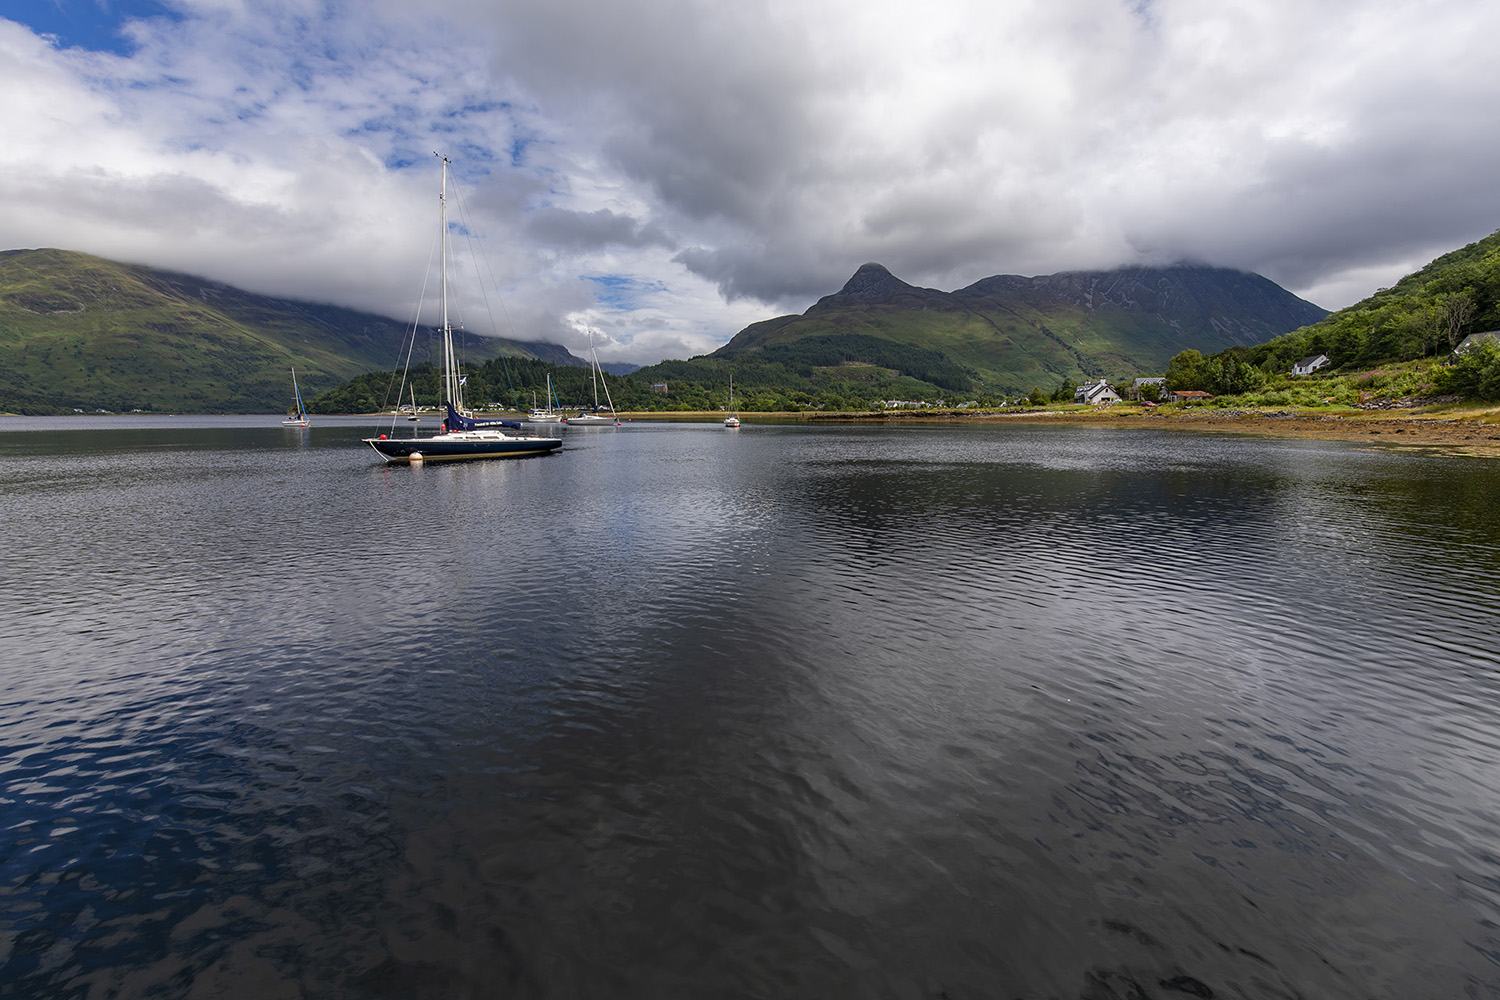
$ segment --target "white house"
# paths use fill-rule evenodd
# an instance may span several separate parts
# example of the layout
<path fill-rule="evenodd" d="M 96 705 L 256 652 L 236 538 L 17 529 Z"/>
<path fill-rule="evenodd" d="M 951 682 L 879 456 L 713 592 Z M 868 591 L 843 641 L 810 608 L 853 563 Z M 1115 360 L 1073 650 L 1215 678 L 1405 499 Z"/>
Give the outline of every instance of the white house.
<path fill-rule="evenodd" d="M 1075 390 L 1075 403 L 1085 403 L 1095 405 L 1103 405 L 1108 403 L 1119 402 L 1120 398 L 1109 385 L 1106 380 L 1101 378 L 1095 381 L 1085 382 Z"/>
<path fill-rule="evenodd" d="M 1293 366 L 1291 374 L 1295 376 L 1308 376 L 1318 369 L 1330 364 L 1330 360 L 1325 353 L 1305 358 L 1297 362 Z"/>

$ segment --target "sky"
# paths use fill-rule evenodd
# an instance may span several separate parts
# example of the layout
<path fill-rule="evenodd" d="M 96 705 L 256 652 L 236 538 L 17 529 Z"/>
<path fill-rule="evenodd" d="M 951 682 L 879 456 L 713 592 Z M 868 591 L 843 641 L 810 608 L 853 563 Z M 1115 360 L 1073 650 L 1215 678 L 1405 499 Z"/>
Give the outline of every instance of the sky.
<path fill-rule="evenodd" d="M 334 303 L 410 320 L 434 292 L 427 271 L 438 232 L 439 153 L 449 158 L 455 309 L 469 330 L 563 344 L 584 355 L 591 335 L 600 360 L 643 364 L 709 353 L 751 322 L 803 310 L 873 261 L 912 284 L 951 291 L 985 277 L 1188 261 L 1255 271 L 1327 309 L 1348 306 L 1442 254 L 1500 229 L 1500 73 L 1493 72 L 1500 4 L 1487 0 L 567 0 L 6 0 L 0 7 L 0 249 L 56 247 L 205 276 L 264 294 Z"/>

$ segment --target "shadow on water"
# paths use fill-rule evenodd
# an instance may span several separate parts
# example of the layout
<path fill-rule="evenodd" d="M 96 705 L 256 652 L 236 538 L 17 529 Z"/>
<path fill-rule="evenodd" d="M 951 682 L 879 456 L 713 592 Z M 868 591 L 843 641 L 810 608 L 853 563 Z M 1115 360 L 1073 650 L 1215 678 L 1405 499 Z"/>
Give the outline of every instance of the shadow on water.
<path fill-rule="evenodd" d="M 303 437 L 209 427 L 223 439 L 147 428 L 132 461 L 86 436 L 48 453 L 27 435 L 0 437 L 0 478 L 24 608 L 0 617 L 0 637 L 19 663 L 1 700 L 0 983 L 17 996 L 801 996 L 1078 998 L 1488 996 L 1497 989 L 1496 730 L 1496 472 L 1486 463 L 1367 453 L 1343 446 L 1045 428 L 652 427 L 568 438 L 561 454 L 514 463 L 387 470 L 359 453 L 360 428 L 315 427 Z"/>

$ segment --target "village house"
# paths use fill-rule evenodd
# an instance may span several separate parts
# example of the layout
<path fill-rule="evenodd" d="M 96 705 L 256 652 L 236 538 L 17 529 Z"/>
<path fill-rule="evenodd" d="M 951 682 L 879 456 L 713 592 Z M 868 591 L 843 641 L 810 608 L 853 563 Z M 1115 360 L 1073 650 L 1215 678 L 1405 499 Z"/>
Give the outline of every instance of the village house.
<path fill-rule="evenodd" d="M 1166 392 L 1165 384 L 1166 376 L 1140 377 L 1134 379 L 1130 387 L 1126 391 L 1128 398 L 1137 402 L 1141 401 L 1143 397 L 1142 389 L 1146 386 L 1155 386 L 1159 395 Z"/>
<path fill-rule="evenodd" d="M 1211 394 L 1205 391 L 1197 390 L 1178 390 L 1163 392 L 1162 402 L 1179 402 L 1183 403 L 1196 402 L 1201 402 L 1214 398 Z"/>
<path fill-rule="evenodd" d="M 1332 363 L 1326 354 L 1320 354 L 1302 359 L 1294 364 L 1290 373 L 1294 376 L 1308 376 L 1318 369 Z"/>
<path fill-rule="evenodd" d="M 1104 405 L 1120 401 L 1120 397 L 1104 378 L 1084 383 L 1075 390 L 1074 404 Z"/>

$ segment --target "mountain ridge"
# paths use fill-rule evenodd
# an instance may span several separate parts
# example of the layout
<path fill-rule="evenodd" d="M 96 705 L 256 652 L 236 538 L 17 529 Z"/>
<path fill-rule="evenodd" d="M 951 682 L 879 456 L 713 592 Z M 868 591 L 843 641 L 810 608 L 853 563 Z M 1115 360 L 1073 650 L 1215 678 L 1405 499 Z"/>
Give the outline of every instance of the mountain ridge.
<path fill-rule="evenodd" d="M 188 412 L 269 412 L 284 409 L 290 396 L 290 368 L 295 365 L 307 396 L 370 370 L 389 370 L 409 338 L 409 325 L 387 317 L 333 305 L 259 295 L 216 280 L 54 248 L 0 251 L 0 411 L 40 413 L 101 409 Z M 557 344 L 471 335 L 463 336 L 467 356 L 480 360 L 501 355 L 575 366 L 587 364 Z M 412 356 L 418 361 L 440 357 L 431 338 L 419 337 Z"/>
<path fill-rule="evenodd" d="M 716 384 L 732 366 L 748 393 L 752 368 L 782 391 L 850 400 L 876 392 L 895 398 L 1010 395 L 1100 377 L 1118 378 L 1165 370 L 1168 359 L 1188 346 L 1209 354 L 1228 346 L 1263 342 L 1328 314 L 1258 275 L 1202 265 L 1063 272 L 1046 276 L 993 275 L 951 292 L 910 285 L 876 262 L 860 265 L 839 290 L 819 299 L 804 312 L 752 323 L 712 354 L 681 362 L 664 362 L 639 373 L 649 382 Z M 289 368 L 295 365 L 306 396 L 312 396 L 363 374 L 389 372 L 409 334 L 406 323 L 337 306 L 262 296 L 218 281 L 51 248 L 0 251 L 0 410 L 33 413 L 66 412 L 71 408 L 187 412 L 265 412 L 284 408 L 290 395 Z M 557 344 L 461 335 L 471 362 L 498 355 L 569 367 L 586 365 Z M 413 361 L 438 361 L 431 337 L 419 337 Z"/>
<path fill-rule="evenodd" d="M 873 337 L 938 352 L 973 373 L 976 383 L 998 392 L 1016 393 L 1038 385 L 1103 376 L 1115 378 L 1164 369 L 1170 357 L 1189 346 L 1209 354 L 1230 347 L 1255 345 L 1322 319 L 1328 312 L 1254 273 L 1197 264 L 1128 267 L 1105 271 L 1071 271 L 1042 276 L 994 275 L 949 293 L 911 285 L 873 261 L 860 266 L 839 291 L 822 297 L 804 312 L 752 323 L 708 357 L 726 361 L 810 341 L 824 346 L 848 336 Z"/>

